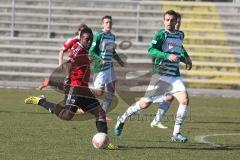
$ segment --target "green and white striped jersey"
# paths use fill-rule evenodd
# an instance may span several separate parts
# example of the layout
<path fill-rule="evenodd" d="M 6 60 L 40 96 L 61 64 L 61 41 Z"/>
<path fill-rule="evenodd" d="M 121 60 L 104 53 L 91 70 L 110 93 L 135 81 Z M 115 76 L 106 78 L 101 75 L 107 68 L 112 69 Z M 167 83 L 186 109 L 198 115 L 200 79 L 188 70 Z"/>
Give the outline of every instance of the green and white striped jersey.
<path fill-rule="evenodd" d="M 91 56 L 93 59 L 95 63 L 93 71 L 96 73 L 106 70 L 113 66 L 112 61 L 113 55 L 114 57 L 116 53 L 115 48 L 115 35 L 110 32 L 104 32 L 103 30 L 99 30 L 101 31 L 97 32 L 95 37 L 94 37 L 92 45 L 89 51 Z M 103 66 L 100 64 L 102 60 L 106 62 Z"/>
<path fill-rule="evenodd" d="M 183 44 L 184 34 L 182 31 L 176 31 L 172 33 L 164 29 L 161 29 L 153 38 L 153 39 L 148 50 L 148 54 L 153 57 L 153 74 L 158 74 L 168 76 L 180 76 L 179 68 L 180 62 L 181 61 L 185 62 L 184 61 L 188 56 L 188 55 L 182 44 Z M 174 54 L 178 56 L 180 60 L 179 62 L 170 62 L 167 58 L 171 55 L 169 54 Z"/>

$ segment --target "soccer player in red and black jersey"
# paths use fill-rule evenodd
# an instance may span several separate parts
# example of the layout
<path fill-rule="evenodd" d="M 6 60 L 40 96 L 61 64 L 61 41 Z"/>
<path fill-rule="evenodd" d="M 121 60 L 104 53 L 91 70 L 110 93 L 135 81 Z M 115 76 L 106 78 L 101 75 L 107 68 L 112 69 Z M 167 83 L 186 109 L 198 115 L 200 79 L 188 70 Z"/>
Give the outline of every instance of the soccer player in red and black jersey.
<path fill-rule="evenodd" d="M 88 55 L 88 50 L 92 43 L 93 38 L 93 34 L 91 28 L 84 28 L 80 34 L 79 42 L 76 42 L 71 48 L 68 61 L 66 63 L 69 68 L 68 70 L 69 80 L 65 88 L 65 94 L 64 105 L 49 102 L 44 98 L 32 96 L 25 99 L 25 104 L 32 104 L 39 105 L 44 108 L 48 110 L 50 109 L 54 111 L 54 113 L 60 118 L 64 120 L 72 120 L 79 107 L 85 112 L 90 113 L 96 117 L 96 127 L 98 132 L 102 132 L 107 133 L 108 130 L 106 120 L 105 112 L 102 108 L 99 102 L 95 97 L 92 91 L 88 86 L 89 79 L 90 75 L 90 63 Z"/>
<path fill-rule="evenodd" d="M 79 36 L 81 32 L 84 28 L 88 28 L 89 27 L 85 24 L 83 23 L 81 24 L 80 24 L 75 34 L 76 34 L 76 36 L 70 39 L 65 42 L 64 43 L 61 49 L 60 50 L 59 54 L 58 63 L 60 66 L 63 62 L 63 58 L 65 53 L 71 49 L 75 43 L 79 42 L 79 38 L 80 38 Z"/>
<path fill-rule="evenodd" d="M 79 42 L 79 36 L 81 32 L 84 28 L 88 28 L 89 27 L 85 24 L 83 23 L 79 25 L 77 30 L 75 34 L 77 35 L 72 38 L 71 38 L 65 42 L 64 43 L 61 49 L 60 50 L 58 58 L 58 62 L 59 66 L 63 64 L 63 60 L 64 54 L 72 48 L 75 43 Z M 49 86 L 49 78 L 45 78 L 41 85 L 38 85 L 40 86 L 36 89 L 41 90 Z"/>

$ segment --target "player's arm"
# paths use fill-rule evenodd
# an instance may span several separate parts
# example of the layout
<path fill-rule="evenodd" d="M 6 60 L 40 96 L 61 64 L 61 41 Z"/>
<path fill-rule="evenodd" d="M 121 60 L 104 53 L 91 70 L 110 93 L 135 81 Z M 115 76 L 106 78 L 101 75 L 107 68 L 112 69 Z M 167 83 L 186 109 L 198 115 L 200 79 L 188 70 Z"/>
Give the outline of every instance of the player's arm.
<path fill-rule="evenodd" d="M 182 46 L 181 50 L 180 61 L 186 64 L 186 68 L 187 70 L 191 70 L 192 66 L 192 61 L 190 57 L 184 47 Z"/>
<path fill-rule="evenodd" d="M 102 59 L 99 55 L 100 51 L 99 46 L 101 38 L 101 36 L 98 32 L 94 38 L 93 37 L 93 42 L 89 50 L 90 57 L 96 62 L 100 63 L 102 60 Z"/>
<path fill-rule="evenodd" d="M 66 51 L 68 50 L 74 45 L 75 41 L 72 39 L 69 40 L 64 43 L 62 48 L 60 49 L 58 59 L 58 61 L 59 67 L 62 63 L 63 65 L 63 58 Z"/>
<path fill-rule="evenodd" d="M 165 33 L 162 32 L 158 33 L 154 36 L 152 41 L 151 41 L 148 51 L 148 53 L 151 57 L 155 58 L 159 58 L 165 60 L 169 59 L 170 55 L 169 53 L 165 52 L 162 51 L 162 44 L 164 40 L 164 34 Z"/>
<path fill-rule="evenodd" d="M 119 65 L 123 67 L 124 66 L 124 62 L 122 60 L 116 52 L 117 51 L 114 51 L 113 56 L 113 57 L 119 64 Z"/>
<path fill-rule="evenodd" d="M 59 67 L 62 63 L 63 65 L 63 61 L 64 53 L 65 53 L 63 48 L 61 48 L 59 54 L 58 59 L 58 61 Z"/>

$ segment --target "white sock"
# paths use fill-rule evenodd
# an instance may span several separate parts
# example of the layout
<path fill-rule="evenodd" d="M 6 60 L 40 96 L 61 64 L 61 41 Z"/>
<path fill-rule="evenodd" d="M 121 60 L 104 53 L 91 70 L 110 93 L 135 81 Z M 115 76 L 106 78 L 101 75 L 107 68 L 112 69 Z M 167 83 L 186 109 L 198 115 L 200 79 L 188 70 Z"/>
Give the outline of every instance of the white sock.
<path fill-rule="evenodd" d="M 154 119 L 155 122 L 160 122 L 163 117 L 169 108 L 170 104 L 170 102 L 166 101 L 165 101 L 161 103 L 160 102 L 159 107 L 157 111 L 156 115 Z"/>
<path fill-rule="evenodd" d="M 105 95 L 103 105 L 102 107 L 105 112 L 107 113 L 107 111 L 111 104 L 113 96 L 113 93 L 109 92 L 106 92 Z"/>
<path fill-rule="evenodd" d="M 187 113 L 187 105 L 184 105 L 180 104 L 178 109 L 177 112 L 176 116 L 174 129 L 173 131 L 173 135 L 175 135 L 179 133 L 180 133 L 180 131 L 182 124 L 183 123 Z"/>
<path fill-rule="evenodd" d="M 119 118 L 120 122 L 123 123 L 127 120 L 128 117 L 136 113 L 141 110 L 139 103 L 139 101 L 135 103 L 127 109 L 125 113 Z"/>
<path fill-rule="evenodd" d="M 158 109 L 156 115 L 154 119 L 154 120 L 156 123 L 161 121 L 162 117 L 164 116 L 165 112 L 163 109 L 159 108 Z"/>

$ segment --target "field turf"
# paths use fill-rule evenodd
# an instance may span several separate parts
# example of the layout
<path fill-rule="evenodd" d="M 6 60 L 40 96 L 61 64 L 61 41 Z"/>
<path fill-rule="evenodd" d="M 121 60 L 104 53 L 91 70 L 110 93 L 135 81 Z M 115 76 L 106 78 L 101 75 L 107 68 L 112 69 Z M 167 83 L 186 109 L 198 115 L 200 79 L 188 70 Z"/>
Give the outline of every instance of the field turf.
<path fill-rule="evenodd" d="M 181 133 L 188 136 L 190 142 L 184 143 L 174 143 L 170 141 L 172 130 L 174 123 L 174 114 L 177 108 L 176 101 L 171 107 L 164 120 L 164 124 L 170 127 L 166 130 L 151 128 L 149 124 L 156 109 L 154 105 L 150 108 L 142 113 L 130 118 L 124 129 L 121 137 L 115 137 L 113 134 L 113 129 L 118 115 L 124 112 L 127 106 L 124 102 L 120 101 L 119 105 L 109 113 L 113 120 L 109 124 L 109 133 L 112 143 L 119 146 L 119 150 L 100 150 L 94 149 L 91 143 L 91 139 L 95 132 L 95 120 L 83 121 L 62 121 L 55 116 L 38 106 L 24 104 L 24 100 L 27 96 L 44 94 L 50 101 L 58 102 L 62 99 L 63 95 L 54 91 L 49 90 L 45 91 L 39 91 L 23 89 L 0 89 L 0 159 L 3 160 L 124 160 L 128 159 L 135 160 L 214 160 L 237 160 L 240 156 L 240 98 L 203 97 L 195 96 L 190 98 L 190 111 Z"/>

